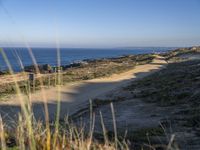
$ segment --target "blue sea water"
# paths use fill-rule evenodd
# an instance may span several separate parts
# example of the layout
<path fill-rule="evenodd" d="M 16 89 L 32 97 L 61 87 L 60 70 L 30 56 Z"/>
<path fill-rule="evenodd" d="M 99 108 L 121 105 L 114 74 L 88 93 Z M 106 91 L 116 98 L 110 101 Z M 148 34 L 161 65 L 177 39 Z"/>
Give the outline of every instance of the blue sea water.
<path fill-rule="evenodd" d="M 142 54 L 156 52 L 163 52 L 167 50 L 174 49 L 172 48 L 157 48 L 153 47 L 155 48 L 125 48 L 105 49 L 98 49 L 92 48 L 88 49 L 84 48 L 61 48 L 60 51 L 60 55 L 61 65 L 67 65 L 76 61 L 78 61 L 86 59 L 91 59 L 106 58 L 115 57 L 132 54 Z M 14 71 L 19 72 L 17 71 L 21 71 L 21 65 L 26 66 L 34 64 L 29 54 L 28 49 L 24 48 L 3 48 L 12 67 Z M 37 64 L 49 64 L 53 66 L 57 66 L 57 52 L 55 48 L 32 48 L 32 51 L 37 62 Z M 0 54 L 0 70 L 6 70 L 8 69 L 2 54 Z"/>

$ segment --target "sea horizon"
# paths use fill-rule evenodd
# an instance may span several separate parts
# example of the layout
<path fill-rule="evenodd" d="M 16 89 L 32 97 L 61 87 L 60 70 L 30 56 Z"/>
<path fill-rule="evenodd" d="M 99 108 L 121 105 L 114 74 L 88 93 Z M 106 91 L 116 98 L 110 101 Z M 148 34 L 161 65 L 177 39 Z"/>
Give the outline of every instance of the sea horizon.
<path fill-rule="evenodd" d="M 96 59 L 109 58 L 118 57 L 126 55 L 130 55 L 143 54 L 158 52 L 164 52 L 170 50 L 176 49 L 176 47 L 135 47 L 129 48 L 131 47 L 127 48 L 59 48 L 60 50 L 60 55 L 61 65 L 68 65 L 75 62 L 80 61 L 82 61 L 88 59 Z M 9 60 L 12 67 L 15 72 L 19 72 L 23 70 L 22 69 L 21 65 L 23 64 L 23 66 L 28 66 L 33 65 L 33 62 L 26 47 L 3 47 L 4 50 Z M 39 48 L 31 47 L 33 53 L 38 65 L 41 65 L 48 64 L 52 66 L 57 66 L 57 48 Z M 4 71 L 8 69 L 6 64 L 4 60 L 0 54 L 0 71 Z M 45 52 L 48 50 L 48 53 Z"/>

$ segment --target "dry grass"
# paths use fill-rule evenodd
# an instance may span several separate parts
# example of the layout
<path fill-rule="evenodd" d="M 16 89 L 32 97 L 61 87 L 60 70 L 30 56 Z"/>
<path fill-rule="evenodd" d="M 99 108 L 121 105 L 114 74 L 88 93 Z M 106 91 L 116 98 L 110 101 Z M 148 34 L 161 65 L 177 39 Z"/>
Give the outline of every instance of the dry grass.
<path fill-rule="evenodd" d="M 92 124 L 92 130 L 88 132 L 85 132 L 84 127 L 78 127 L 73 124 L 70 124 L 68 120 L 66 119 L 64 125 L 59 125 L 58 131 L 55 131 L 55 124 L 52 124 L 51 127 L 50 138 L 50 142 L 48 143 L 49 138 L 48 131 L 42 122 L 36 122 L 32 120 L 32 124 L 31 126 L 34 133 L 34 139 L 30 138 L 30 132 L 28 128 L 27 121 L 24 121 L 23 117 L 21 115 L 17 124 L 17 127 L 11 131 L 6 129 L 6 125 L 5 124 L 3 125 L 2 119 L 0 122 L 1 143 L 1 147 L 3 150 L 9 148 L 13 148 L 22 150 L 29 149 L 39 149 L 37 150 L 44 149 L 59 149 L 57 150 L 66 149 L 86 150 L 93 149 L 107 149 L 111 150 L 118 149 L 129 149 L 127 143 L 123 142 L 115 141 L 110 141 L 107 139 L 103 141 L 100 141 L 93 137 L 93 130 L 94 126 Z M 32 144 L 35 143 L 35 145 Z"/>

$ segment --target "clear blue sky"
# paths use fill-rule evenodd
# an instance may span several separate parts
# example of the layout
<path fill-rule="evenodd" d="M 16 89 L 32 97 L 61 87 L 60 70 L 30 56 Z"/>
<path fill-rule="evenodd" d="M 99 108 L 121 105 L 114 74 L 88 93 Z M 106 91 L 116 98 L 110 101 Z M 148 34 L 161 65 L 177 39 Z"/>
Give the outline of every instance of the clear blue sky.
<path fill-rule="evenodd" d="M 0 0 L 0 45 L 11 46 L 23 46 L 25 41 L 29 43 L 32 46 L 55 46 L 57 41 L 59 41 L 61 47 L 108 47 L 153 46 L 183 46 L 200 45 L 200 0 Z"/>

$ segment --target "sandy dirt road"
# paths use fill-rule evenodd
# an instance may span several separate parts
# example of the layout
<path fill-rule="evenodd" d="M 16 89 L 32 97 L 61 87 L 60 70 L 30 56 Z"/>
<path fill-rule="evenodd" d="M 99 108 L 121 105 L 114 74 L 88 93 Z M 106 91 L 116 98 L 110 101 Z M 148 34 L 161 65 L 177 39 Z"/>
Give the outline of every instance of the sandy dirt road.
<path fill-rule="evenodd" d="M 143 65 L 136 66 L 135 68 L 129 71 L 119 74 L 115 74 L 109 77 L 90 80 L 78 82 L 71 83 L 67 85 L 56 88 L 44 89 L 44 95 L 47 102 L 49 112 L 50 120 L 54 120 L 56 112 L 57 106 L 57 100 L 60 96 L 61 109 L 60 114 L 60 118 L 63 119 L 67 115 L 72 115 L 79 111 L 79 110 L 84 108 L 88 106 L 89 100 L 105 95 L 114 90 L 122 87 L 127 85 L 132 81 L 142 78 L 164 67 L 166 63 L 163 58 L 157 57 L 152 63 Z M 0 114 L 4 119 L 8 119 L 16 117 L 20 111 L 20 102 L 17 96 L 14 96 L 7 101 L 0 102 Z M 35 117 L 42 119 L 44 118 L 44 101 L 43 96 L 41 91 L 37 91 L 37 92 L 31 95 L 31 100 Z"/>

